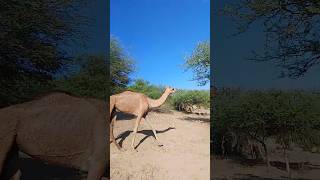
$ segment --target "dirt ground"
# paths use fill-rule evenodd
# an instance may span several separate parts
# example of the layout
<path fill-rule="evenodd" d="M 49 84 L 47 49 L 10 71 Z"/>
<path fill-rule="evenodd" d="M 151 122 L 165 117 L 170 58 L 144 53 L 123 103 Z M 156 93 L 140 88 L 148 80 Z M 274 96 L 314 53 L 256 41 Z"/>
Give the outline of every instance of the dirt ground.
<path fill-rule="evenodd" d="M 269 170 L 264 162 L 256 162 L 248 160 L 245 161 L 237 160 L 234 158 L 226 159 L 222 159 L 217 157 L 211 156 L 211 179 L 218 180 L 271 180 L 283 180 L 288 179 L 289 176 L 285 169 L 285 162 L 282 154 L 280 150 L 276 148 L 271 148 L 270 160 L 271 166 Z M 291 172 L 291 180 L 320 180 L 320 153 L 315 153 L 307 152 L 297 148 L 295 148 L 289 152 Z M 303 166 L 300 165 L 303 163 Z"/>
<path fill-rule="evenodd" d="M 137 152 L 131 150 L 130 145 L 132 138 L 132 131 L 134 124 L 133 117 L 118 117 L 115 127 L 114 132 L 118 142 L 127 151 L 123 152 L 119 152 L 114 144 L 111 144 L 110 155 L 111 166 L 110 169 L 110 175 L 112 180 L 122 180 L 126 179 L 135 180 L 168 180 L 172 179 L 191 180 L 205 180 L 210 178 L 210 133 L 209 116 L 203 116 L 191 114 L 186 114 L 174 111 L 164 113 L 156 112 L 150 112 L 147 118 L 156 130 L 160 140 L 164 146 L 159 147 L 153 135 L 151 129 L 142 121 L 136 137 L 136 142 Z"/>

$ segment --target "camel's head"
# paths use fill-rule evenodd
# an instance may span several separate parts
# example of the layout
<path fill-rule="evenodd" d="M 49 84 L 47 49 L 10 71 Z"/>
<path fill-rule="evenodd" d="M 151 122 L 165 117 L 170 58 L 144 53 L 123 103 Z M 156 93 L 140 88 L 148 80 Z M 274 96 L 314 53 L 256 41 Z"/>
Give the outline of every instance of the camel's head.
<path fill-rule="evenodd" d="M 170 94 L 174 93 L 176 90 L 175 88 L 170 87 L 166 87 L 165 91 L 169 93 Z"/>

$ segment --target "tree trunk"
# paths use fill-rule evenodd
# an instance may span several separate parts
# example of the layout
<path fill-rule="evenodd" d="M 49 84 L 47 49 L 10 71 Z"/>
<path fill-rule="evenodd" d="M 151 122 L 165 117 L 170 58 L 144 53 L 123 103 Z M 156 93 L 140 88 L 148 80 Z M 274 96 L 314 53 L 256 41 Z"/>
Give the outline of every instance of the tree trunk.
<path fill-rule="evenodd" d="M 291 177 L 290 164 L 288 155 L 285 149 L 284 150 L 284 154 L 286 166 L 286 170 L 288 174 L 288 178 L 291 179 Z"/>
<path fill-rule="evenodd" d="M 267 164 L 267 168 L 268 172 L 269 172 L 271 165 L 270 164 L 269 157 L 269 153 L 267 147 L 265 143 L 262 143 L 265 153 L 265 158 L 267 159 L 265 159 Z"/>
<path fill-rule="evenodd" d="M 222 157 L 224 160 L 225 156 L 225 149 L 224 145 L 225 141 L 225 136 L 223 135 L 221 143 Z"/>

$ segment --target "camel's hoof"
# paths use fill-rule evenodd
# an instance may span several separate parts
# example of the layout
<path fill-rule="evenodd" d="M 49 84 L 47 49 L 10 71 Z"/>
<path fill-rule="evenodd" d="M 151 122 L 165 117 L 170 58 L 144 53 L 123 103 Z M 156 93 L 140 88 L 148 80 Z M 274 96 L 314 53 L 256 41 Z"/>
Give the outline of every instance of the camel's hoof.
<path fill-rule="evenodd" d="M 157 143 L 159 147 L 161 147 L 165 145 L 163 144 L 159 142 Z"/>
<path fill-rule="evenodd" d="M 138 152 L 137 149 L 132 146 L 131 147 L 131 151 L 136 152 Z"/>
<path fill-rule="evenodd" d="M 132 152 L 138 152 L 138 150 L 136 149 L 131 149 Z"/>

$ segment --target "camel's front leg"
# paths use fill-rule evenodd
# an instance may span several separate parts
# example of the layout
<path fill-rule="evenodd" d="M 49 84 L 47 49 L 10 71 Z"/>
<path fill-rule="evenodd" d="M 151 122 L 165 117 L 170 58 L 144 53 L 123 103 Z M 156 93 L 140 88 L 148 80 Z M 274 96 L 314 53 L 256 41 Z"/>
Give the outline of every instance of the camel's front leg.
<path fill-rule="evenodd" d="M 102 159 L 93 159 L 91 160 L 89 165 L 90 165 L 88 172 L 87 179 L 85 180 L 101 180 L 105 170 L 106 166 L 106 162 Z"/>
<path fill-rule="evenodd" d="M 5 135 L 4 136 L 0 136 L 0 178 L 1 178 L 5 163 L 5 161 L 8 157 L 7 156 L 10 151 L 15 140 L 15 135 L 14 131 L 6 133 L 5 134 L 3 129 L 4 128 L 0 128 L 0 130 L 3 130 L 2 132 L 0 131 L 0 135 Z M 2 133 L 3 131 L 3 134 Z"/>
<path fill-rule="evenodd" d="M 156 139 L 159 146 L 163 146 L 163 145 L 160 141 L 157 135 L 155 130 L 149 121 L 148 121 L 144 118 L 143 117 L 144 120 L 152 130 L 153 134 L 154 134 L 155 138 Z"/>
<path fill-rule="evenodd" d="M 113 115 L 115 116 L 113 117 L 111 122 L 110 125 L 110 134 L 112 142 L 114 142 L 114 143 L 116 146 L 118 150 L 123 151 L 123 150 L 120 146 L 116 141 L 116 138 L 115 140 L 113 129 L 114 131 L 114 125 L 116 121 L 117 115 Z"/>
<path fill-rule="evenodd" d="M 133 131 L 133 137 L 131 145 L 132 150 L 135 150 L 134 143 L 135 145 L 136 132 L 137 134 L 139 124 L 140 124 L 142 116 L 138 116 L 136 120 L 135 125 Z"/>

